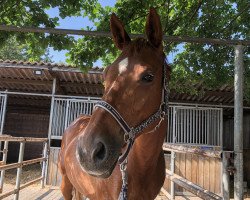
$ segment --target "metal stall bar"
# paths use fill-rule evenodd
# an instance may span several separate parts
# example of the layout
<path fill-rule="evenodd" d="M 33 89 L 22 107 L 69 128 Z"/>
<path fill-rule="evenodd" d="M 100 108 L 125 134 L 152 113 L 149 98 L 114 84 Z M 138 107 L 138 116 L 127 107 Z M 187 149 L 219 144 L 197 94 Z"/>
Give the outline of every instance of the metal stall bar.
<path fill-rule="evenodd" d="M 7 160 L 8 147 L 9 141 L 4 141 L 4 149 L 2 150 L 3 154 L 2 160 L 2 164 L 5 165 Z M 5 174 L 5 170 L 1 170 L 0 185 L 0 192 L 1 194 L 3 190 L 4 178 Z"/>
<path fill-rule="evenodd" d="M 53 114 L 54 110 L 55 98 L 54 96 L 56 92 L 56 80 L 54 77 L 53 82 L 52 91 L 51 106 L 50 113 L 49 128 L 48 133 L 49 145 L 50 147 L 51 136 L 52 128 Z"/>
<path fill-rule="evenodd" d="M 196 107 L 178 106 L 174 106 L 176 112 L 170 112 L 169 119 L 170 117 L 169 124 L 169 133 L 167 142 L 171 143 L 186 144 L 184 143 L 199 145 L 217 146 L 221 146 L 222 128 L 220 127 L 222 124 L 222 108 L 212 108 Z M 218 129 L 215 127 L 219 127 Z"/>
<path fill-rule="evenodd" d="M 46 172 L 45 174 L 46 170 L 46 163 L 48 159 L 48 142 L 46 142 L 48 141 L 44 142 L 43 155 L 44 161 L 43 159 L 42 166 L 42 174 L 41 187 L 44 188 L 45 182 L 46 181 L 45 178 Z"/>
<path fill-rule="evenodd" d="M 70 109 L 69 103 L 70 103 L 68 99 L 66 102 L 66 110 L 65 119 L 64 130 L 68 127 L 68 123 L 69 113 L 69 107 Z"/>
<path fill-rule="evenodd" d="M 239 200 L 243 199 L 243 81 L 244 77 L 243 72 L 243 47 L 242 45 L 238 45 L 236 46 L 235 47 L 235 68 L 234 85 L 235 89 L 234 106 L 235 104 L 234 111 L 234 156 L 235 154 L 234 160 L 234 164 L 236 171 L 234 174 L 234 198 L 235 200 Z"/>
<path fill-rule="evenodd" d="M 219 144 L 222 148 L 223 146 L 223 109 L 222 108 L 218 109 L 220 110 L 219 116 L 218 116 L 220 119 L 220 123 L 218 124 L 220 132 L 219 140 Z"/>
<path fill-rule="evenodd" d="M 16 183 L 15 189 L 16 191 L 14 196 L 14 200 L 18 200 L 19 198 L 20 185 L 21 181 L 22 166 L 19 166 L 17 170 L 17 174 Z M 25 142 L 23 141 L 24 142 L 20 142 L 20 146 L 19 153 L 18 163 L 22 163 L 23 162 L 24 152 Z"/>
<path fill-rule="evenodd" d="M 4 134 L 3 133 L 4 124 L 5 120 L 6 113 L 7 101 L 7 94 L 0 94 L 1 104 L 0 119 L 0 124 L 1 122 L 0 127 L 0 135 Z"/>
<path fill-rule="evenodd" d="M 176 109 L 177 111 L 176 107 L 173 107 L 173 136 L 174 138 L 173 143 L 177 142 L 176 141 L 176 113 L 177 113 Z M 173 175 L 175 171 L 175 152 L 171 151 L 171 159 L 170 166 L 171 174 Z M 171 200 L 175 199 L 175 185 L 173 181 L 171 181 L 170 190 Z"/>
<path fill-rule="evenodd" d="M 56 92 L 56 78 L 53 79 L 52 92 L 51 104 L 50 113 L 49 125 L 48 132 L 48 148 L 50 148 L 51 136 L 52 128 L 53 114 L 54 110 L 55 98 L 54 96 Z M 48 166 L 48 164 L 49 162 L 46 163 L 45 176 L 45 180 L 47 180 Z"/>

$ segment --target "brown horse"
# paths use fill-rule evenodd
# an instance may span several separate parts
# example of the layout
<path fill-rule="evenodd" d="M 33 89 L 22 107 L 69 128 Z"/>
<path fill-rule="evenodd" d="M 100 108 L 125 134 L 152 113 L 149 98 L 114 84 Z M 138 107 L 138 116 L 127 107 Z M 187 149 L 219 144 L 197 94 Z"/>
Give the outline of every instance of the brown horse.
<path fill-rule="evenodd" d="M 114 108 L 122 117 L 130 127 L 135 127 L 158 111 L 161 106 L 163 89 L 164 75 L 163 69 L 165 60 L 162 43 L 162 30 L 159 16 L 154 9 L 150 9 L 146 24 L 146 31 L 147 39 L 139 38 L 131 41 L 129 36 L 124 29 L 123 23 L 113 13 L 110 20 L 111 31 L 115 45 L 122 51 L 119 57 L 109 66 L 104 70 L 105 90 L 102 99 Z M 61 192 L 66 200 L 72 199 L 72 188 L 91 200 L 117 200 L 122 186 L 122 180 L 118 160 L 119 156 L 123 153 L 126 148 L 126 144 L 124 141 L 124 130 L 113 116 L 106 109 L 102 109 L 100 106 L 95 108 L 91 117 L 85 116 L 81 116 L 77 119 L 68 127 L 63 136 L 59 162 L 59 166 L 62 176 Z M 165 116 L 153 121 L 137 135 L 128 157 L 128 163 L 127 167 L 128 177 L 128 200 L 153 200 L 159 192 L 165 180 L 165 165 L 162 147 L 166 133 L 167 125 Z"/>

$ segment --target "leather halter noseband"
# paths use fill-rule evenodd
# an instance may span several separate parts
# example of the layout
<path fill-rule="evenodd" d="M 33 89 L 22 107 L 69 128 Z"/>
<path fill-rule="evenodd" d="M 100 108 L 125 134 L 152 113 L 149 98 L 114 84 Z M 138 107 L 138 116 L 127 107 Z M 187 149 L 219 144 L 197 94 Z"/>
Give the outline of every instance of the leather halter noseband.
<path fill-rule="evenodd" d="M 126 200 L 127 198 L 127 174 L 126 170 L 127 166 L 127 158 L 135 140 L 144 129 L 157 120 L 160 119 L 159 123 L 158 123 L 152 131 L 155 131 L 160 125 L 163 120 L 164 120 L 168 113 L 168 102 L 169 90 L 167 76 L 167 67 L 168 67 L 166 62 L 164 59 L 163 71 L 163 75 L 162 80 L 163 84 L 162 89 L 162 98 L 160 106 L 158 110 L 147 119 L 145 120 L 137 126 L 135 127 L 130 127 L 119 113 L 113 106 L 108 103 L 104 101 L 100 101 L 95 104 L 94 108 L 98 107 L 103 109 L 105 110 L 112 115 L 112 116 L 117 122 L 120 125 L 124 132 L 124 142 L 127 143 L 127 147 L 124 153 L 119 157 L 118 161 L 120 165 L 120 169 L 122 173 L 122 177 L 123 183 L 121 192 L 119 198 L 119 200 Z"/>

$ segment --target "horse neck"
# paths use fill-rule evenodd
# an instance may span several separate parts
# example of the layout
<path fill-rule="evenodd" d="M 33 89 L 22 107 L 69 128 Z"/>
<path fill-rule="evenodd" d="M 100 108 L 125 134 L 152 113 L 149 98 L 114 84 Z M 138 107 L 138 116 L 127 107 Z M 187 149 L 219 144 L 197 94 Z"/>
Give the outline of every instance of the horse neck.
<path fill-rule="evenodd" d="M 145 168 L 151 169 L 155 167 L 156 167 L 160 155 L 162 150 L 162 146 L 164 141 L 165 136 L 167 127 L 166 120 L 164 120 L 161 125 L 159 129 L 151 133 L 144 133 L 136 139 L 136 140 L 132 149 L 131 156 L 133 161 L 137 168 L 138 169 L 142 168 L 143 169 L 147 169 Z"/>

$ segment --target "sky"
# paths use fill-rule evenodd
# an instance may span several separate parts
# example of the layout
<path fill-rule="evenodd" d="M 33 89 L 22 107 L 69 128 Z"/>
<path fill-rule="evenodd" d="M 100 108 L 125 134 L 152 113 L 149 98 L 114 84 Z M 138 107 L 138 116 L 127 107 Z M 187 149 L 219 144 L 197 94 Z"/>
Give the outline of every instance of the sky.
<path fill-rule="evenodd" d="M 79 30 L 88 26 L 91 27 L 95 26 L 94 25 L 91 21 L 89 21 L 88 17 L 80 17 L 82 16 L 76 17 L 67 17 L 63 19 L 59 17 L 59 12 L 58 8 L 53 8 L 46 11 L 46 13 L 51 17 L 58 17 L 59 19 L 59 25 L 55 27 L 57 28 L 70 29 L 74 29 Z M 66 62 L 66 58 L 65 53 L 67 52 L 66 50 L 58 51 L 54 50 L 53 48 L 49 48 L 50 55 L 52 56 L 52 61 L 56 63 L 62 62 Z M 102 6 L 109 6 L 113 7 L 115 4 L 116 0 L 99 0 Z M 102 66 L 102 62 L 101 61 L 96 61 L 98 62 L 94 63 L 94 66 Z M 74 36 L 76 39 L 82 36 Z"/>
<path fill-rule="evenodd" d="M 55 27 L 57 28 L 68 29 L 74 29 L 79 30 L 88 26 L 91 27 L 95 26 L 94 25 L 91 21 L 89 21 L 88 17 L 81 17 L 83 16 L 75 17 L 67 17 L 63 19 L 59 17 L 59 12 L 58 8 L 53 8 L 46 11 L 46 13 L 51 17 L 58 17 L 59 19 L 59 25 Z M 66 63 L 66 58 L 65 53 L 67 53 L 67 51 L 65 50 L 60 51 L 56 51 L 52 48 L 49 48 L 50 55 L 52 56 L 52 61 L 56 63 L 62 62 Z M 109 6 L 113 7 L 115 4 L 116 0 L 99 0 L 99 1 L 103 7 L 105 6 Z M 174 54 L 170 53 L 172 54 L 168 55 L 168 62 L 172 63 L 174 56 Z M 99 59 L 98 61 L 94 63 L 94 66 L 102 66 L 102 63 Z M 83 36 L 74 36 L 76 39 Z"/>

